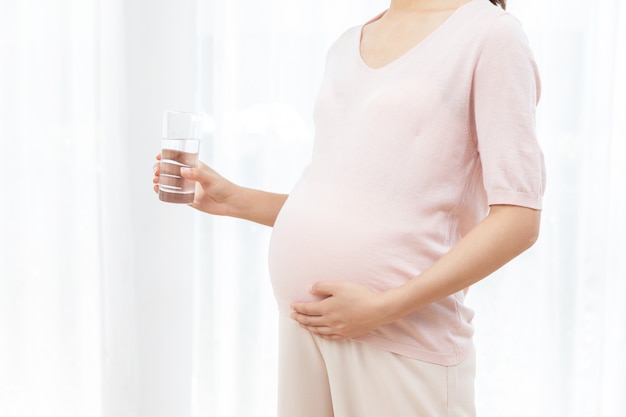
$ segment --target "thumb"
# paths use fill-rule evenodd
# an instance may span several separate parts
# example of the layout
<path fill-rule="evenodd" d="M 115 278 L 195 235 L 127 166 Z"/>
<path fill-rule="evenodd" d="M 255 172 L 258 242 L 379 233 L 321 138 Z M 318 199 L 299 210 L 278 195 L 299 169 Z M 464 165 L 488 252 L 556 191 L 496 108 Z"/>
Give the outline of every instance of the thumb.
<path fill-rule="evenodd" d="M 187 179 L 199 182 L 205 186 L 210 185 L 216 177 L 218 177 L 217 173 L 208 166 L 198 160 L 197 167 L 181 168 L 180 170 L 181 176 Z"/>
<path fill-rule="evenodd" d="M 181 167 L 180 172 L 181 176 L 186 179 L 203 183 L 209 182 L 208 175 L 202 170 L 200 165 L 197 167 L 191 168 Z"/>
<path fill-rule="evenodd" d="M 191 168 L 181 167 L 180 170 L 181 176 L 187 179 L 194 180 L 196 179 L 197 175 L 196 171 L 195 173 L 196 168 Z"/>
<path fill-rule="evenodd" d="M 336 286 L 334 282 L 317 282 L 311 286 L 310 291 L 311 295 L 322 296 L 331 296 L 334 294 Z"/>

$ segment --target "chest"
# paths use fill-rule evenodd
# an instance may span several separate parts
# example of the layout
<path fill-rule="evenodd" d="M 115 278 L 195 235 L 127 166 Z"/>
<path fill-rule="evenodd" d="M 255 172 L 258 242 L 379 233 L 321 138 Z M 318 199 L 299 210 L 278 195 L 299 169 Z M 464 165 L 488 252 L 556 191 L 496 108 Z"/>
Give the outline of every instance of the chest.
<path fill-rule="evenodd" d="M 401 19 L 387 18 L 383 17 L 364 26 L 361 33 L 359 50 L 362 59 L 370 68 L 380 68 L 390 64 L 416 47 L 436 31 L 450 16 L 452 12 L 444 12 L 435 14 L 422 16 L 411 16 Z"/>

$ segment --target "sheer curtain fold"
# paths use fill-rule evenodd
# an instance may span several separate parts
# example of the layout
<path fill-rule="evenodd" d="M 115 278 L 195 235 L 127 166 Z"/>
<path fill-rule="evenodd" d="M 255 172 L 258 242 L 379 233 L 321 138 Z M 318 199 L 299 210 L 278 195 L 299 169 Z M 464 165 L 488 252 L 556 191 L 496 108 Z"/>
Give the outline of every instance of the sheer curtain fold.
<path fill-rule="evenodd" d="M 94 14 L 93 3 L 72 4 L 54 1 L 43 4 L 2 2 L 0 33 L 2 52 L 0 75 L 2 81 L 1 108 L 1 164 L 3 217 L 1 238 L 3 242 L 0 313 L 2 340 L 0 350 L 0 405 L 3 415 L 13 416 L 46 414 L 51 409 L 60 415 L 98 410 L 101 403 L 99 373 L 100 334 L 99 263 L 97 185 L 96 169 L 97 157 L 93 126 L 96 120 L 94 67 L 96 63 L 91 51 L 96 46 L 90 28 L 83 19 Z"/>
<path fill-rule="evenodd" d="M 574 351 L 571 415 L 576 416 L 594 415 L 612 417 L 622 416 L 626 405 L 623 393 L 626 382 L 626 363 L 623 352 L 626 341 L 626 265 L 623 254 L 626 247 L 626 222 L 623 214 L 626 208 L 626 148 L 624 140 L 626 134 L 626 77 L 624 73 L 626 61 L 626 10 L 619 2 L 603 1 L 595 5 L 589 16 L 589 27 L 587 71 L 585 98 L 587 105 L 584 153 L 581 159 L 581 186 L 579 203 L 581 208 L 578 227 L 580 231 L 577 256 L 578 260 L 576 320 L 576 335 Z"/>
<path fill-rule="evenodd" d="M 126 70 L 126 33 L 124 2 L 119 0 L 96 2 L 97 10 L 94 22 L 97 39 L 97 91 L 98 121 L 95 127 L 98 157 L 99 220 L 100 246 L 102 317 L 102 417 L 133 417 L 139 415 L 137 396 L 137 328 L 135 304 L 134 267 L 133 257 L 135 241 L 130 210 L 131 200 L 131 188 L 128 165 L 133 159 L 129 152 L 127 75 Z"/>
<path fill-rule="evenodd" d="M 118 296 L 132 293 L 128 287 L 131 277 L 125 267 L 129 260 L 124 244 L 129 235 L 114 236 L 128 209 L 124 169 L 119 152 L 112 151 L 126 134 L 121 110 L 124 102 L 123 61 L 119 60 L 124 40 L 118 31 L 121 15 L 118 1 L 68 0 L 13 2 L 3 0 L 0 5 L 0 173 L 2 179 L 0 253 L 0 415 L 8 417 L 41 415 L 60 416 L 125 415 L 103 411 L 104 404 L 119 404 L 108 394 L 130 367 L 128 363 L 110 365 L 127 353 L 118 340 L 132 338 L 134 331 L 127 323 L 132 311 Z"/>

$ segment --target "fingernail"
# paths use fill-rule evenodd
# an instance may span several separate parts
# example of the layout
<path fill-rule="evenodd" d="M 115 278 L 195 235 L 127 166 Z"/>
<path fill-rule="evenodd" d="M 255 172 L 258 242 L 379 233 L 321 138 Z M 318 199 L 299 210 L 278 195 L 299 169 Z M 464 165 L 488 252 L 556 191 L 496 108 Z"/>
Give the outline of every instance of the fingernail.
<path fill-rule="evenodd" d="M 183 174 L 188 174 L 190 173 L 190 169 L 188 168 L 182 168 L 180 170 L 182 175 Z"/>

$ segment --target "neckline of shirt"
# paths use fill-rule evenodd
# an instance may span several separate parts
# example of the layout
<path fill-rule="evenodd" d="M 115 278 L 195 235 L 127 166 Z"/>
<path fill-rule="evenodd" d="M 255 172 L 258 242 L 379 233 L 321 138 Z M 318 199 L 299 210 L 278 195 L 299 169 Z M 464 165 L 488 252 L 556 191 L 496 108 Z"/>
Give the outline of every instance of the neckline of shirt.
<path fill-rule="evenodd" d="M 415 50 L 421 49 L 422 45 L 428 43 L 431 39 L 435 37 L 452 23 L 449 23 L 456 18 L 463 10 L 476 3 L 489 0 L 472 0 L 460 6 L 442 22 L 439 26 L 423 39 L 405 52 L 386 64 L 379 67 L 373 67 L 366 63 L 361 53 L 361 46 L 363 31 L 365 26 L 381 18 L 388 10 L 388 9 L 381 12 L 361 25 L 357 27 L 356 34 L 357 57 L 360 65 L 366 68 L 367 70 L 376 72 L 381 71 L 394 66 L 398 62 L 403 60 L 408 56 L 412 55 Z"/>

